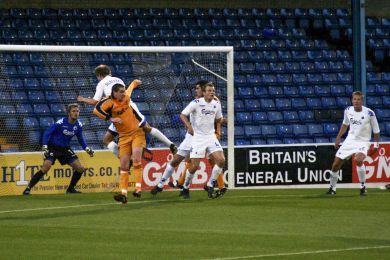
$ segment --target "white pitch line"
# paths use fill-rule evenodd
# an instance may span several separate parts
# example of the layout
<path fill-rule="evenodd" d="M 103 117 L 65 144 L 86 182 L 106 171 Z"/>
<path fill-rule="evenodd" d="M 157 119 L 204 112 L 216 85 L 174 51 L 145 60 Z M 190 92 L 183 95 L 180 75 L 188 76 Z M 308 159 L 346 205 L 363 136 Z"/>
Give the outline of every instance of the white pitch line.
<path fill-rule="evenodd" d="M 92 207 L 100 206 L 113 205 L 121 205 L 121 203 L 115 202 L 113 203 L 91 204 L 78 205 L 74 205 L 57 207 L 37 208 L 26 209 L 14 210 L 0 211 L 0 214 L 10 213 L 23 212 L 34 211 L 47 210 L 51 210 L 64 209 L 73 208 Z M 151 201 L 140 201 L 128 202 L 128 204 L 139 204 L 157 202 L 164 202 L 169 200 L 153 200 L 155 201 L 149 200 Z"/>
<path fill-rule="evenodd" d="M 119 205 L 122 203 L 104 203 L 100 204 L 92 204 L 76 205 L 56 207 L 38 208 L 26 209 L 14 210 L 0 211 L 0 214 L 19 212 L 37 211 L 42 210 L 51 210 L 71 208 L 92 207 L 98 206 L 113 205 L 117 204 Z M 316 197 L 322 194 L 312 194 L 314 195 L 306 194 L 276 194 L 272 195 L 255 195 L 233 196 L 224 196 L 221 200 L 230 199 L 253 198 L 261 198 L 284 197 Z M 168 202 L 183 201 L 183 199 L 172 199 L 174 200 L 168 199 L 163 199 L 165 200 L 160 200 L 140 201 L 136 201 L 128 202 L 128 204 L 139 204 L 157 202 Z M 383 195 L 381 194 L 374 194 L 377 195 Z"/>
<path fill-rule="evenodd" d="M 331 249 L 325 250 L 305 251 L 301 252 L 281 253 L 270 254 L 254 255 L 249 256 L 231 257 L 221 258 L 203 259 L 206 260 L 230 260 L 241 259 L 260 258 L 271 257 L 286 256 L 301 255 L 312 254 L 316 254 L 329 253 L 336 252 L 351 251 L 364 250 L 379 249 L 390 248 L 390 245 L 382 245 L 384 246 L 363 247 L 346 248 L 342 249 Z"/>

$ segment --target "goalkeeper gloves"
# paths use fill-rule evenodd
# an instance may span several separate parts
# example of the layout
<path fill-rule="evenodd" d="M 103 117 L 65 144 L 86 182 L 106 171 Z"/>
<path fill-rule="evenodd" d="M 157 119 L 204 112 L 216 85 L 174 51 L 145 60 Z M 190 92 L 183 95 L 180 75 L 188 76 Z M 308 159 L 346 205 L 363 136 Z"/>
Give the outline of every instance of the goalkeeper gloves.
<path fill-rule="evenodd" d="M 44 159 L 49 156 L 49 150 L 47 145 L 43 145 L 42 148 L 42 155 Z"/>
<path fill-rule="evenodd" d="M 86 147 L 85 150 L 90 156 L 91 157 L 95 156 L 94 155 L 94 150 L 93 152 L 92 148 L 88 147 Z"/>

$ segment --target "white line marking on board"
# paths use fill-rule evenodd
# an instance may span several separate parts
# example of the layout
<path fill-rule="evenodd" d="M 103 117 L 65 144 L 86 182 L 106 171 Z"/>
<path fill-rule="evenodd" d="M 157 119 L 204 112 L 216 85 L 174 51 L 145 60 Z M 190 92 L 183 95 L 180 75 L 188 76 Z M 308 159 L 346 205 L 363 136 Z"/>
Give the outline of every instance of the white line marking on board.
<path fill-rule="evenodd" d="M 301 255 L 312 254 L 316 254 L 329 253 L 336 252 L 351 251 L 364 250 L 379 249 L 390 248 L 390 245 L 384 245 L 382 246 L 362 247 L 347 248 L 341 249 L 331 249 L 325 250 L 305 251 L 300 252 L 282 253 L 269 254 L 255 255 L 247 256 L 231 257 L 221 258 L 203 259 L 206 260 L 230 260 L 241 259 L 260 258 L 271 257 L 286 256 Z"/>

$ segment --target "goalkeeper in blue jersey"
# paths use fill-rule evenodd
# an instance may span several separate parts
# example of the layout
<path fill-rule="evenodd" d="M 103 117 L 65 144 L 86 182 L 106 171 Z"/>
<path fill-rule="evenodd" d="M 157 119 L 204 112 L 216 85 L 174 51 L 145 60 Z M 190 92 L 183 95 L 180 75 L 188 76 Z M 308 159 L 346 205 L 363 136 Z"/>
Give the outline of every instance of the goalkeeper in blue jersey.
<path fill-rule="evenodd" d="M 69 104 L 67 108 L 68 117 L 63 117 L 46 130 L 43 136 L 42 149 L 44 160 L 42 167 L 32 178 L 26 189 L 24 190 L 23 195 L 29 195 L 31 190 L 50 169 L 57 159 L 61 165 L 68 164 L 73 168 L 73 175 L 66 193 L 82 193 L 74 188 L 81 177 L 85 169 L 75 153 L 70 147 L 70 142 L 73 137 L 76 136 L 81 146 L 91 157 L 94 155 L 94 151 L 87 146 L 82 134 L 82 124 L 78 119 L 80 112 L 78 104 Z"/>

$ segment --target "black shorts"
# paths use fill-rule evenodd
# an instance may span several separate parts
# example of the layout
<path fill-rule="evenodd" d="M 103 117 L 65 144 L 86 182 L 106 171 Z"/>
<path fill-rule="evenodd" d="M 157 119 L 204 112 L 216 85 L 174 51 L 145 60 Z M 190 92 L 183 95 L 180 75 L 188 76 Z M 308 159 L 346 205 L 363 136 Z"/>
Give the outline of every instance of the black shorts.
<path fill-rule="evenodd" d="M 61 165 L 68 164 L 70 164 L 77 160 L 78 160 L 78 158 L 74 151 L 69 147 L 61 147 L 57 146 L 49 145 L 49 151 L 48 156 L 46 156 L 44 160 L 50 160 L 54 166 L 55 160 L 56 162 L 57 158 Z"/>

